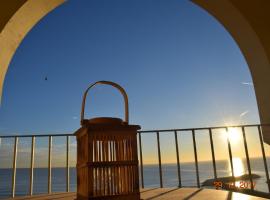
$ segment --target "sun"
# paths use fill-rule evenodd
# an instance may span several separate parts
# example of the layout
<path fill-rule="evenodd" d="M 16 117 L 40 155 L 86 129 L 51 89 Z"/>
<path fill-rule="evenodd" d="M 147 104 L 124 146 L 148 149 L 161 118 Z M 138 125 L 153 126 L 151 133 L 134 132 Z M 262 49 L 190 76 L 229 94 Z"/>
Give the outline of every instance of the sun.
<path fill-rule="evenodd" d="M 236 128 L 228 128 L 227 137 L 231 143 L 235 143 L 233 144 L 239 143 L 241 135 L 240 131 Z"/>
<path fill-rule="evenodd" d="M 236 128 L 228 128 L 227 136 L 230 142 L 233 143 L 238 143 L 240 140 L 240 133 L 238 129 Z"/>

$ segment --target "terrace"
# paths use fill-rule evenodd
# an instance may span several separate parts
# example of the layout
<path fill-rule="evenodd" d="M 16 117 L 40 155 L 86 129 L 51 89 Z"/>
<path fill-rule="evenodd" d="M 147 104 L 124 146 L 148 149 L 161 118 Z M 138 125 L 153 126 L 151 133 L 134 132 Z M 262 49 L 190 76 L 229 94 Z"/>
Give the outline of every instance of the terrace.
<path fill-rule="evenodd" d="M 207 1 L 203 0 L 191 0 L 194 4 L 210 14 L 225 28 L 239 48 L 250 71 L 253 80 L 249 83 L 254 87 L 259 114 L 259 124 L 231 126 L 139 131 L 137 135 L 137 139 L 139 162 L 140 191 L 141 199 L 231 199 L 270 199 L 269 160 L 268 152 L 270 141 L 270 119 L 269 115 L 270 103 L 269 76 L 270 72 L 269 19 L 269 4 L 267 0 L 256 1 L 234 0 Z M 8 157 L 12 161 L 11 166 L 0 169 L 0 198 L 21 199 L 76 199 L 76 173 L 75 169 L 76 157 L 74 152 L 76 148 L 75 137 L 72 133 L 68 134 L 55 134 L 53 130 L 51 134 L 41 135 L 0 135 L 0 158 Z M 24 0 L 20 1 L 1 1 L 0 6 L 0 100 L 1 98 L 5 77 L 16 50 L 30 30 L 45 16 L 60 5 L 64 4 L 65 0 Z M 75 32 L 80 32 L 79 36 L 72 35 L 68 40 L 82 38 L 69 46 L 76 51 L 81 48 L 87 39 L 83 38 L 86 22 L 81 30 L 76 26 Z M 54 161 L 58 159 L 53 152 L 58 146 L 53 143 L 57 140 L 65 144 L 61 146 L 62 158 L 65 163 L 65 167 L 54 167 Z M 69 57 L 77 57 L 72 53 L 64 56 L 65 63 L 50 62 L 45 57 L 45 61 L 40 58 L 52 52 L 43 51 L 36 65 L 43 63 L 50 65 L 66 66 Z M 164 138 L 172 140 L 169 147 L 175 154 L 173 163 L 164 162 L 172 153 L 168 153 L 164 147 Z M 151 156 L 157 162 L 149 164 L 147 161 L 150 141 L 156 144 L 152 150 L 157 153 Z M 29 145 L 29 156 L 22 156 L 21 152 L 25 150 L 19 146 L 27 140 Z M 120 59 L 116 61 L 115 66 L 122 62 L 122 58 L 131 56 L 128 54 L 124 56 L 128 49 L 124 48 Z M 195 39 L 200 36 L 208 35 L 208 32 L 200 33 L 200 31 L 209 29 L 203 26 L 195 35 Z M 110 191 L 110 187 L 101 184 L 97 192 L 103 192 Z M 203 154 L 209 160 L 201 159 L 201 149 L 207 149 L 204 144 L 208 144 L 208 151 Z M 116 186 L 120 191 L 124 190 L 125 178 Z M 137 50 L 144 55 L 157 49 L 153 44 L 153 49 L 148 49 L 147 53 L 143 52 L 144 48 Z M 65 34 L 58 33 L 60 37 L 51 43 L 57 45 L 60 38 L 70 32 L 66 30 Z M 150 80 L 152 72 L 148 75 L 146 83 L 155 82 L 159 77 Z M 65 17 L 61 16 L 64 20 L 57 24 L 54 29 L 64 22 L 72 22 Z M 19 160 L 24 160 L 28 167 L 21 168 Z M 74 6 L 75 10 L 80 8 L 77 13 L 83 13 L 83 6 Z M 119 35 L 126 31 L 116 30 L 119 39 L 126 38 Z M 192 60 L 202 52 L 192 52 Z M 192 161 L 187 163 L 183 156 L 189 156 Z M 64 39 L 61 51 L 67 49 Z M 113 48 L 106 58 L 109 58 L 116 49 Z M 43 148 L 39 148 L 39 140 L 43 140 Z M 83 14 L 80 23 L 88 20 Z M 239 156 L 236 147 L 242 151 L 243 155 Z M 136 63 L 130 68 L 134 69 L 141 64 Z M 32 67 L 30 71 L 21 68 L 23 73 L 33 71 Z M 77 63 L 81 58 L 81 54 L 77 60 L 73 59 L 77 67 Z M 148 64 L 155 67 L 152 71 L 157 69 L 156 63 Z M 97 57 L 95 48 L 91 57 Z M 36 37 L 36 41 L 42 42 L 43 38 Z M 125 18 L 127 14 L 133 13 L 124 11 L 126 15 L 118 18 Z M 30 52 L 31 48 L 28 46 L 32 61 L 34 56 Z M 70 70 L 72 77 L 76 76 L 75 72 Z M 141 82 L 140 74 L 135 82 Z M 6 165 L 6 160 L 2 159 L 0 163 Z M 183 135 L 190 140 L 181 140 Z M 146 136 L 153 139 L 146 142 Z M 191 33 L 197 32 L 192 26 Z M 10 147 L 11 151 L 6 151 L 6 146 Z M 207 62 L 216 56 L 211 55 Z M 167 30 L 163 24 L 161 30 Z M 218 46 L 227 46 L 226 42 Z M 16 95 L 14 99 L 23 99 Z M 46 166 L 39 166 L 40 161 Z M 40 42 L 39 51 L 43 49 Z M 111 38 L 111 27 L 108 28 Z M 134 30 L 130 32 L 137 32 L 137 26 Z M 204 45 L 196 44 L 196 48 Z M 48 50 L 53 52 L 54 46 Z M 132 80 L 129 76 L 124 80 Z M 45 47 L 51 42 L 46 41 Z M 81 46 L 75 45 L 82 41 Z M 140 25 L 144 20 L 135 24 Z M 194 27 L 201 26 L 200 22 Z M 189 152 L 185 153 L 188 145 Z M 163 31 L 156 31 L 154 35 Z M 38 51 L 35 44 L 34 51 Z M 163 53 L 168 53 L 165 48 Z M 221 73 L 220 79 L 225 74 Z M 25 67 L 27 62 L 23 60 Z M 36 85 L 32 81 L 30 85 Z M 70 9 L 67 4 L 66 10 Z M 215 39 L 216 34 L 210 41 Z M 46 37 L 51 35 L 45 33 Z M 158 36 L 156 41 L 160 42 Z M 112 61 L 108 59 L 109 65 Z M 49 81 L 46 75 L 45 80 Z M 23 63 L 18 62 L 18 66 Z M 193 73 L 191 79 L 194 80 Z M 207 73 L 207 78 L 211 77 Z M 182 44 L 178 46 L 186 46 Z M 27 82 L 27 78 L 23 82 Z"/>

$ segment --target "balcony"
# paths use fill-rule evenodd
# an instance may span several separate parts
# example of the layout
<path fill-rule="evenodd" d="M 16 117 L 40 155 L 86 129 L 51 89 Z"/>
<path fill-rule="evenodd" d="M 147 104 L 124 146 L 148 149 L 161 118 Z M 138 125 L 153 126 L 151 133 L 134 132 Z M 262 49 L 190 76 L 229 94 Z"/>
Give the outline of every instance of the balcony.
<path fill-rule="evenodd" d="M 192 198 L 221 199 L 256 199 L 257 197 L 270 198 L 270 193 L 269 171 L 265 147 L 262 136 L 262 127 L 269 125 L 246 125 L 225 127 L 211 127 L 179 129 L 138 131 L 138 151 L 140 167 L 140 176 L 141 198 L 144 199 L 188 199 Z M 9 197 L 19 199 L 30 199 L 29 195 L 33 199 L 53 199 L 57 198 L 61 199 L 74 199 L 76 186 L 76 172 L 75 168 L 71 166 L 71 147 L 74 148 L 70 141 L 74 139 L 75 136 L 71 134 L 56 134 L 52 135 L 32 135 L 0 136 L 3 146 L 6 141 L 11 141 L 12 149 L 12 168 L 1 169 L 0 180 L 1 199 Z M 18 148 L 20 141 L 27 139 L 31 142 L 29 164 L 30 168 L 23 168 L 17 167 L 17 160 L 20 159 L 18 152 L 21 150 Z M 150 136 L 156 140 L 157 163 L 153 164 L 145 164 L 146 156 L 144 140 L 145 136 Z M 66 144 L 61 146 L 64 152 L 65 167 L 52 167 L 53 152 L 54 146 L 52 142 L 59 139 Z M 176 162 L 172 163 L 163 163 L 165 148 L 161 146 L 162 137 L 169 137 L 173 138 L 174 146 L 169 148 L 174 148 Z M 37 167 L 34 161 L 38 158 L 36 155 L 36 141 L 41 139 L 48 142 L 46 148 L 41 149 L 47 153 L 46 168 Z M 190 145 L 191 153 L 194 158 L 194 162 L 182 162 L 181 155 L 183 152 L 181 136 L 184 134 L 190 137 Z M 208 143 L 209 150 L 208 157 L 212 159 L 208 161 L 201 161 L 199 157 L 202 138 Z M 233 141 L 236 133 L 243 143 L 238 143 L 239 148 L 243 149 L 244 157 L 239 158 L 234 155 L 233 146 Z M 257 137 L 259 149 L 261 156 L 255 158 L 250 156 L 252 153 L 251 148 Z M 218 159 L 220 150 L 227 153 L 229 159 L 223 160 Z M 218 140 L 222 140 L 225 146 L 221 146 Z M 3 152 L 0 145 L 0 157 Z M 224 135 L 227 137 L 216 137 L 219 135 Z M 251 140 L 248 136 L 253 136 Z"/>

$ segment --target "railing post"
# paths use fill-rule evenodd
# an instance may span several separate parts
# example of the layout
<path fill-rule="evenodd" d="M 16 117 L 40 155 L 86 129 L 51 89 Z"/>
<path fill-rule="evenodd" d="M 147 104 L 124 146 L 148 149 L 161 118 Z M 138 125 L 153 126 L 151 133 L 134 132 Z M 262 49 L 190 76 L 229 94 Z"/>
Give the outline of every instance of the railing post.
<path fill-rule="evenodd" d="M 141 179 L 141 185 L 143 189 L 144 187 L 144 183 L 143 168 L 143 161 L 142 150 L 141 137 L 141 133 L 139 133 L 139 144 L 140 158 L 140 165 Z"/>
<path fill-rule="evenodd" d="M 214 146 L 213 141 L 212 134 L 212 130 L 211 128 L 207 129 L 209 130 L 210 143 L 211 147 L 212 160 L 213 164 L 214 178 L 217 179 L 216 163 L 215 156 Z"/>
<path fill-rule="evenodd" d="M 249 155 L 248 150 L 247 144 L 245 131 L 245 127 L 243 125 L 242 129 L 242 133 L 244 142 L 245 152 L 247 164 L 249 176 L 249 178 L 251 185 L 251 190 L 254 190 L 253 180 L 252 177 L 250 163 Z"/>
<path fill-rule="evenodd" d="M 69 136 L 66 136 L 66 192 L 69 192 L 70 179 L 69 170 Z"/>
<path fill-rule="evenodd" d="M 268 190 L 270 193 L 270 182 L 268 169 L 266 157 L 265 153 L 264 144 L 262 136 L 261 127 L 260 125 L 256 126 L 258 127 L 258 132 L 260 141 L 261 149 L 262 152 L 264 165 L 266 177 L 268 186 Z"/>
<path fill-rule="evenodd" d="M 156 132 L 157 140 L 158 152 L 159 166 L 159 171 L 160 183 L 160 187 L 163 188 L 163 184 L 162 173 L 161 158 L 160 145 L 159 132 L 158 131 Z"/>
<path fill-rule="evenodd" d="M 16 135 L 14 143 L 13 162 L 13 168 L 12 183 L 12 198 L 16 197 L 15 196 L 15 192 L 16 180 L 16 170 L 17 154 L 17 150 L 18 138 Z"/>
<path fill-rule="evenodd" d="M 32 195 L 33 193 L 33 177 L 34 161 L 34 157 L 35 141 L 35 136 L 32 136 L 31 151 L 31 162 L 30 160 L 31 164 L 30 162 L 31 167 L 30 172 L 30 182 L 29 195 Z"/>
<path fill-rule="evenodd" d="M 228 146 L 229 156 L 231 168 L 232 174 L 233 180 L 234 178 L 234 182 L 235 184 L 234 170 L 233 163 L 232 154 L 230 140 L 229 136 L 228 127 L 226 127 L 226 133 Z"/>
<path fill-rule="evenodd" d="M 180 166 L 179 155 L 178 142 L 177 131 L 174 131 L 175 139 L 176 153 L 177 161 L 177 165 L 178 179 L 179 184 L 178 187 L 182 187 L 181 180 L 181 171 Z"/>
<path fill-rule="evenodd" d="M 197 151 L 196 144 L 195 131 L 196 130 L 192 129 L 193 146 L 194 150 L 195 163 L 196 171 L 197 186 L 199 189 L 200 187 L 199 172 L 198 166 Z"/>
<path fill-rule="evenodd" d="M 51 191 L 51 154 L 52 140 L 52 136 L 49 136 L 48 152 L 48 192 L 50 195 Z"/>

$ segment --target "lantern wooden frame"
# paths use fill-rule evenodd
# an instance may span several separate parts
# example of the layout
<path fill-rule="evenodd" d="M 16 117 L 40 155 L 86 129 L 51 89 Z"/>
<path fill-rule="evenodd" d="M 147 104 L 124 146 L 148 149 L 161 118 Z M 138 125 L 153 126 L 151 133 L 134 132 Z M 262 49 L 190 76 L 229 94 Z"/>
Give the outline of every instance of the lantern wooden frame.
<path fill-rule="evenodd" d="M 103 199 L 140 200 L 139 185 L 138 163 L 137 146 L 137 131 L 141 126 L 128 124 L 128 98 L 124 89 L 116 83 L 105 81 L 100 81 L 91 85 L 86 90 L 83 97 L 81 117 L 81 128 L 75 132 L 77 140 L 77 200 L 94 199 Z M 123 95 L 125 102 L 125 122 L 117 118 L 96 118 L 88 120 L 84 120 L 84 114 L 85 100 L 89 89 L 98 84 L 106 84 L 117 88 Z"/>

